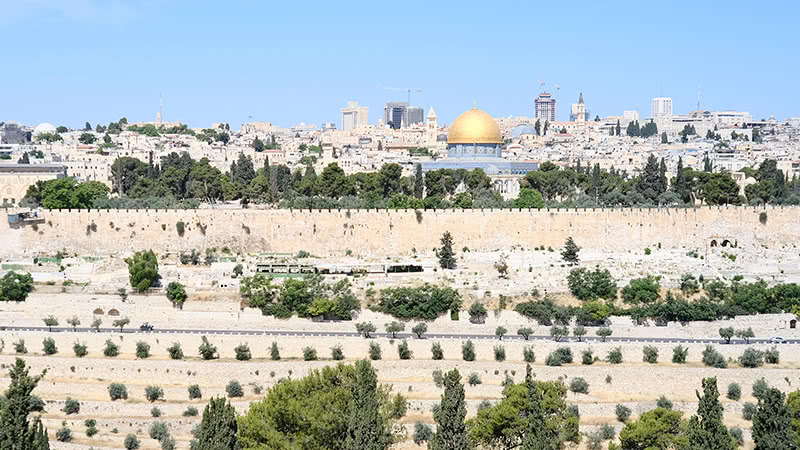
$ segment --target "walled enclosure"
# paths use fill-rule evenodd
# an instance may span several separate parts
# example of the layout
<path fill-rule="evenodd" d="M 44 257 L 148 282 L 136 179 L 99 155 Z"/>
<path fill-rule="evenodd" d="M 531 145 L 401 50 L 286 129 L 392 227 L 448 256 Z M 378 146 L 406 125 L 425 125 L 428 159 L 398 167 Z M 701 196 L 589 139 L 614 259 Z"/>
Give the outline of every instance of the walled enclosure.
<path fill-rule="evenodd" d="M 661 245 L 667 248 L 701 249 L 710 245 L 711 240 L 729 240 L 737 245 L 777 247 L 800 244 L 800 207 L 701 207 L 703 208 L 499 210 L 260 210 L 235 209 L 154 210 L 40 210 L 44 223 L 13 227 L 4 220 L 0 226 L 0 257 L 16 257 L 52 253 L 61 249 L 85 255 L 104 255 L 150 249 L 163 253 L 215 247 L 246 253 L 268 252 L 291 253 L 304 250 L 320 257 L 342 255 L 348 250 L 358 257 L 378 257 L 410 255 L 412 251 L 427 252 L 437 246 L 444 231 L 452 232 L 456 249 L 496 250 L 516 246 L 560 246 L 571 235 L 581 247 L 619 251 L 636 250 Z M 178 234 L 178 221 L 185 224 L 183 235 Z"/>

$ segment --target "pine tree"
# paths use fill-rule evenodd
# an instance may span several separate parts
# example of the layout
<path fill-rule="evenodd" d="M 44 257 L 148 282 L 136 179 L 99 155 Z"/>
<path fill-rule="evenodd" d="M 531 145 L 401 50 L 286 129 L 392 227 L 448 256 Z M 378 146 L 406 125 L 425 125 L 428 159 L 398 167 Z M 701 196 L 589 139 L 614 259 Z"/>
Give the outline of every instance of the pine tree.
<path fill-rule="evenodd" d="M 424 188 L 424 178 L 421 164 L 415 164 L 415 174 L 414 193 L 415 198 L 423 198 Z"/>
<path fill-rule="evenodd" d="M 757 411 L 753 417 L 752 434 L 757 450 L 794 450 L 798 448 L 796 443 L 797 437 L 792 427 L 792 418 L 784 402 L 784 394 L 776 388 L 769 388 L 759 397 Z"/>
<path fill-rule="evenodd" d="M 697 391 L 698 405 L 697 415 L 690 417 L 687 435 L 689 443 L 689 448 L 695 449 L 720 450 L 734 450 L 737 446 L 722 421 L 723 408 L 719 400 L 716 378 L 705 378 L 702 380 L 703 396 Z"/>
<path fill-rule="evenodd" d="M 537 136 L 540 136 L 541 134 L 541 123 L 539 119 L 537 119 L 534 125 L 534 128 Z"/>
<path fill-rule="evenodd" d="M 429 445 L 429 450 L 463 450 L 470 449 L 465 422 L 466 411 L 464 389 L 458 369 L 453 369 L 444 376 L 444 385 L 445 389 L 438 409 L 434 413 L 434 419 L 437 425 L 437 430 Z"/>
<path fill-rule="evenodd" d="M 526 377 L 525 382 L 527 393 L 526 403 L 520 410 L 521 415 L 526 418 L 527 423 L 526 432 L 522 440 L 521 450 L 561 450 L 562 444 L 558 431 L 551 426 L 551 422 L 547 420 L 543 403 L 542 393 L 538 388 L 533 378 L 531 367 L 529 363 L 526 367 Z"/>
<path fill-rule="evenodd" d="M 455 269 L 456 265 L 455 255 L 452 247 L 453 243 L 452 236 L 448 230 L 442 236 L 440 241 L 441 247 L 438 251 L 439 265 L 444 269 Z"/>
<path fill-rule="evenodd" d="M 621 134 L 621 129 L 620 122 L 618 119 L 617 122 L 615 130 L 616 136 L 620 136 Z"/>
<path fill-rule="evenodd" d="M 566 262 L 570 264 L 579 264 L 579 257 L 578 253 L 582 249 L 576 245 L 572 237 L 570 235 L 565 242 L 563 251 L 561 253 L 562 259 Z"/>
<path fill-rule="evenodd" d="M 356 375 L 356 383 L 353 389 L 353 409 L 349 418 L 347 434 L 344 445 L 344 450 L 385 450 L 392 444 L 391 433 L 385 428 L 380 414 L 377 396 L 377 376 L 369 361 L 361 360 L 355 363 Z"/>
<path fill-rule="evenodd" d="M 661 192 L 661 179 L 658 160 L 652 153 L 648 159 L 644 168 L 641 176 L 636 186 L 638 192 L 642 194 L 644 197 L 654 203 Z"/>
<path fill-rule="evenodd" d="M 32 392 L 47 371 L 38 376 L 31 377 L 23 359 L 16 359 L 14 366 L 9 371 L 9 376 L 11 380 L 3 407 L 0 411 L 0 447 L 4 450 L 49 450 L 49 443 L 46 431 L 37 417 L 29 421 L 32 404 Z"/>
<path fill-rule="evenodd" d="M 192 445 L 192 450 L 237 450 L 238 444 L 236 435 L 238 430 L 235 410 L 228 400 L 220 397 L 221 398 L 212 398 L 204 410 L 202 420 L 195 433 L 196 445 Z"/>
<path fill-rule="evenodd" d="M 265 147 L 265 145 L 257 136 L 254 140 L 252 145 L 256 152 L 263 152 Z"/>

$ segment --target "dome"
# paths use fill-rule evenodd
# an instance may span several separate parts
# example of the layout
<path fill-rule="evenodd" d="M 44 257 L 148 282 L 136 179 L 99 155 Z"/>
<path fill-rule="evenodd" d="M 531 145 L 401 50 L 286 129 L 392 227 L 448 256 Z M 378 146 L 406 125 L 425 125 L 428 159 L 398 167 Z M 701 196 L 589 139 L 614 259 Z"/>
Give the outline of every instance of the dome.
<path fill-rule="evenodd" d="M 527 123 L 525 123 L 513 128 L 511 131 L 511 136 L 516 139 L 522 135 L 532 135 L 536 134 L 535 128 L 531 126 Z"/>
<path fill-rule="evenodd" d="M 492 117 L 485 112 L 474 107 L 474 108 L 463 113 L 450 125 L 448 132 L 448 144 L 503 144 L 499 127 Z"/>
<path fill-rule="evenodd" d="M 49 123 L 42 123 L 35 127 L 33 132 L 33 136 L 37 136 L 41 134 L 54 134 L 58 132 L 55 126 Z"/>

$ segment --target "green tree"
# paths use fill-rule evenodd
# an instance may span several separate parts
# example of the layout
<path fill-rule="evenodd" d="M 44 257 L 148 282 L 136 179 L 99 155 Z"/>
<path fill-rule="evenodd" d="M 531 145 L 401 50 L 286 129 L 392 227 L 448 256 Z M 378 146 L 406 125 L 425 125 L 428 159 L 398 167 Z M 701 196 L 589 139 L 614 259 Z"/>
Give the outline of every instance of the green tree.
<path fill-rule="evenodd" d="M 167 298 L 172 302 L 173 306 L 177 306 L 182 309 L 183 304 L 187 298 L 184 285 L 178 282 L 173 281 L 168 284 L 167 291 Z"/>
<path fill-rule="evenodd" d="M 730 343 L 731 339 L 735 336 L 735 332 L 733 327 L 727 327 L 723 328 L 719 328 L 719 336 L 726 340 L 726 343 Z"/>
<path fill-rule="evenodd" d="M 256 152 L 263 152 L 265 148 L 263 141 L 261 141 L 256 135 L 256 137 L 253 142 L 252 145 Z"/>
<path fill-rule="evenodd" d="M 396 339 L 397 333 L 402 332 L 405 328 L 405 324 L 401 322 L 393 321 L 385 325 L 386 332 L 392 334 L 392 339 Z"/>
<path fill-rule="evenodd" d="M 194 433 L 195 441 L 192 450 L 239 450 L 237 435 L 238 427 L 235 409 L 226 398 L 211 398 L 204 410 L 201 422 Z"/>
<path fill-rule="evenodd" d="M 124 259 L 128 266 L 130 285 L 139 292 L 143 292 L 151 287 L 155 286 L 160 277 L 158 271 L 158 267 L 157 258 L 155 254 L 152 250 L 136 252 L 132 257 Z"/>
<path fill-rule="evenodd" d="M 539 209 L 545 207 L 545 203 L 540 192 L 534 189 L 526 188 L 521 188 L 518 198 L 514 202 L 514 208 L 524 208 Z"/>
<path fill-rule="evenodd" d="M 346 438 L 343 447 L 347 450 L 380 450 L 387 449 L 392 443 L 391 431 L 386 428 L 386 423 L 381 417 L 379 407 L 377 377 L 374 369 L 368 360 L 360 360 L 355 363 L 356 379 L 352 392 L 353 411 L 349 416 Z"/>
<path fill-rule="evenodd" d="M 0 280 L 0 301 L 12 301 L 17 302 L 24 301 L 33 289 L 33 279 L 30 273 L 23 274 L 19 274 L 13 271 L 8 271 Z"/>
<path fill-rule="evenodd" d="M 429 450 L 463 450 L 471 448 L 467 435 L 466 424 L 465 426 L 466 408 L 464 389 L 458 369 L 453 369 L 444 376 L 444 389 L 438 409 L 434 411 L 434 419 L 437 425 L 437 430 L 429 444 Z"/>
<path fill-rule="evenodd" d="M 696 449 L 725 450 L 735 450 L 737 445 L 725 426 L 722 422 L 723 414 L 723 408 L 719 400 L 716 378 L 705 378 L 702 380 L 703 396 L 697 391 L 698 405 L 697 415 L 692 416 L 689 421 L 687 433 L 689 448 Z"/>
<path fill-rule="evenodd" d="M 46 431 L 38 417 L 29 418 L 29 414 L 33 411 L 32 392 L 44 376 L 46 371 L 37 376 L 29 376 L 29 370 L 22 359 L 16 359 L 14 364 L 9 370 L 10 383 L 3 402 L 0 406 L 0 448 L 10 450 L 49 450 L 49 443 Z"/>
<path fill-rule="evenodd" d="M 582 249 L 576 245 L 572 237 L 570 235 L 565 242 L 563 249 L 561 253 L 562 259 L 566 262 L 570 264 L 579 264 L 579 257 L 578 253 Z"/>
<path fill-rule="evenodd" d="M 455 254 L 453 250 L 453 238 L 449 231 L 446 231 L 442 236 L 440 240 L 441 246 L 438 251 L 438 256 L 440 267 L 444 269 L 455 269 L 456 263 Z"/>
<path fill-rule="evenodd" d="M 682 431 L 684 423 L 681 419 L 681 412 L 662 408 L 657 408 L 642 414 L 637 421 L 628 421 L 620 432 L 619 437 L 622 449 L 628 449 L 667 450 L 677 448 L 688 448 L 685 434 Z"/>
<path fill-rule="evenodd" d="M 752 436 L 758 450 L 764 449 L 777 450 L 796 450 L 798 437 L 792 427 L 792 418 L 789 410 L 784 403 L 784 394 L 776 388 L 767 388 L 763 394 L 759 396 L 757 409 L 753 417 Z"/>
<path fill-rule="evenodd" d="M 417 198 L 423 198 L 424 190 L 424 177 L 421 164 L 417 163 L 415 166 L 414 185 L 414 196 Z"/>
<path fill-rule="evenodd" d="M 544 403 L 543 390 L 533 379 L 532 369 L 528 363 L 526 370 L 525 386 L 527 393 L 520 411 L 521 415 L 526 419 L 525 428 L 526 432 L 522 439 L 521 450 L 559 450 L 563 446 L 561 426 L 564 426 L 564 419 L 566 419 L 566 412 L 565 393 L 558 398 L 550 408 L 546 408 Z"/>

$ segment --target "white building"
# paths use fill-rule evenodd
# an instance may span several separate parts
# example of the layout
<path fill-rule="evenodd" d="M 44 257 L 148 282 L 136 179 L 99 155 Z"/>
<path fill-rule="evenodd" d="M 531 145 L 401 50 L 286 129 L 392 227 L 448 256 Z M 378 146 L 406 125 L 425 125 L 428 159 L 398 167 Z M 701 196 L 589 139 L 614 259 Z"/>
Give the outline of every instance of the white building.
<path fill-rule="evenodd" d="M 353 101 L 348 101 L 346 107 L 341 108 L 342 119 L 341 122 L 343 131 L 350 131 L 365 128 L 368 123 L 368 106 L 358 106 L 357 102 Z"/>
<path fill-rule="evenodd" d="M 632 110 L 627 110 L 623 112 L 624 123 L 625 121 L 626 123 L 639 121 L 639 115 L 638 111 Z"/>
<path fill-rule="evenodd" d="M 673 115 L 672 98 L 661 97 L 657 98 L 652 98 L 652 118 L 663 117 L 667 117 Z"/>

